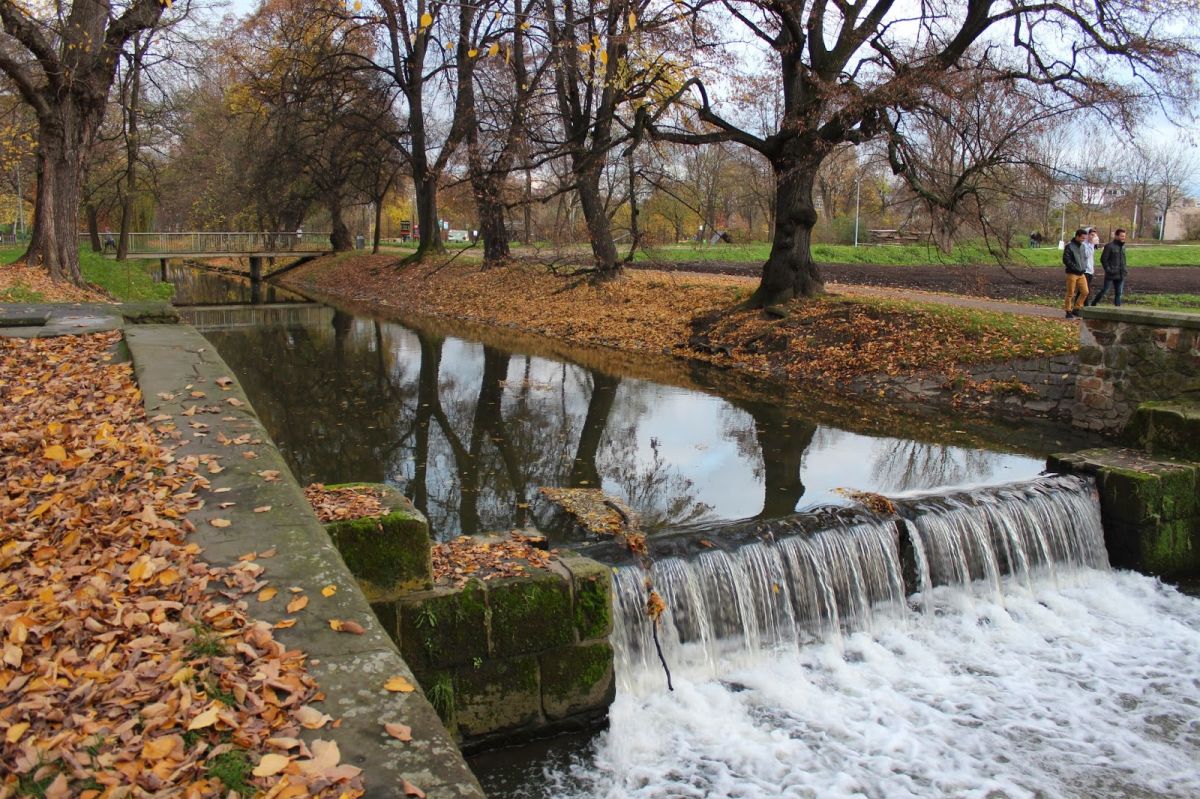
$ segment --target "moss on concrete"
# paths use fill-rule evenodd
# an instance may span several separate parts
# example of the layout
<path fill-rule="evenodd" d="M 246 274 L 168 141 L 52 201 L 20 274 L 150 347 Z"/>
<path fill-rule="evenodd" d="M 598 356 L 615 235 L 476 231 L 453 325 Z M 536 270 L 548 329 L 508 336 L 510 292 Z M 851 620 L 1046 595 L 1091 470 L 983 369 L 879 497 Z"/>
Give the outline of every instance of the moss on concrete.
<path fill-rule="evenodd" d="M 504 731 L 535 723 L 541 719 L 541 708 L 538 663 L 536 657 L 526 656 L 499 660 L 486 660 L 457 667 L 454 671 L 454 719 L 458 733 L 466 738 Z"/>
<path fill-rule="evenodd" d="M 1200 516 L 1187 519 L 1181 519 L 1165 522 L 1143 532 L 1140 537 L 1142 569 L 1156 575 L 1171 577 L 1200 574 Z"/>
<path fill-rule="evenodd" d="M 398 600 L 400 649 L 405 659 L 419 676 L 488 656 L 488 613 L 482 584 L 474 580 L 460 590 L 440 589 L 409 594 Z"/>
<path fill-rule="evenodd" d="M 561 561 L 571 574 L 574 599 L 574 619 L 579 641 L 608 637 L 612 629 L 612 601 L 611 575 L 608 567 L 586 558 L 566 557 Z"/>
<path fill-rule="evenodd" d="M 539 659 L 541 667 L 542 708 L 547 718 L 555 720 L 610 704 L 615 692 L 615 686 L 612 648 L 606 641 L 591 644 L 564 648 L 542 654 Z"/>
<path fill-rule="evenodd" d="M 1122 434 L 1124 440 L 1130 445 L 1139 447 L 1153 455 L 1200 461 L 1200 399 L 1183 398 L 1167 401 L 1145 402 L 1138 406 Z"/>
<path fill-rule="evenodd" d="M 565 580 L 553 572 L 537 571 L 523 577 L 498 580 L 488 584 L 488 604 L 491 614 L 492 652 L 498 658 L 537 652 L 574 643 L 574 622 L 569 588 Z"/>
<path fill-rule="evenodd" d="M 325 528 L 369 600 L 376 601 L 392 598 L 403 592 L 432 588 L 432 552 L 427 522 L 405 497 L 389 486 L 378 484 L 350 483 L 326 488 L 363 487 L 381 490 L 383 504 L 389 511 L 387 515 L 332 522 Z"/>

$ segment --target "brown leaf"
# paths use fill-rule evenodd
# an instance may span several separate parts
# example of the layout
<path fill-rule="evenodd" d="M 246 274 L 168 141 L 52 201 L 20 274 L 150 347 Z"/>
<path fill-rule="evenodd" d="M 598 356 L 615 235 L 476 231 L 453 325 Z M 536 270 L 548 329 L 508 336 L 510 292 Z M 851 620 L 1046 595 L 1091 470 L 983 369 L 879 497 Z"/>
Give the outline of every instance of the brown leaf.
<path fill-rule="evenodd" d="M 385 723 L 384 728 L 387 734 L 403 742 L 409 742 L 412 740 L 411 727 L 397 723 Z"/>
<path fill-rule="evenodd" d="M 231 526 L 230 520 L 223 518 L 214 518 L 209 520 L 210 525 L 217 528 L 227 528 Z"/>
<path fill-rule="evenodd" d="M 288 613 L 295 613 L 303 609 L 308 605 L 309 600 L 307 596 L 302 594 L 297 596 L 288 603 L 286 607 Z"/>
<path fill-rule="evenodd" d="M 425 799 L 426 794 L 420 789 L 406 779 L 402 780 L 402 789 L 404 792 L 405 796 L 417 797 L 417 799 Z"/>

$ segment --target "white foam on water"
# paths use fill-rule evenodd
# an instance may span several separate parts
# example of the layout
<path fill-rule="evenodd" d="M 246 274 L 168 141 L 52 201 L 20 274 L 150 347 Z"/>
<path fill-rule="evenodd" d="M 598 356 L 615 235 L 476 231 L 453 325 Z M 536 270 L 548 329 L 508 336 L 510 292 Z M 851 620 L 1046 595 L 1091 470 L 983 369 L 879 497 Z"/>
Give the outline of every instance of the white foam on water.
<path fill-rule="evenodd" d="M 983 597 L 949 586 L 928 592 L 928 612 L 898 616 L 893 627 L 877 617 L 871 631 L 847 633 L 838 640 L 762 655 L 755 664 L 733 666 L 717 679 L 699 672 L 676 674 L 676 691 L 622 689 L 610 711 L 610 726 L 586 760 L 547 775 L 547 784 L 528 795 L 620 799 L 836 797 L 987 797 L 1200 797 L 1200 601 L 1134 573 L 1085 570 L 1053 580 L 1004 582 L 1002 597 Z M 626 686 L 655 685 L 655 680 L 622 680 Z"/>

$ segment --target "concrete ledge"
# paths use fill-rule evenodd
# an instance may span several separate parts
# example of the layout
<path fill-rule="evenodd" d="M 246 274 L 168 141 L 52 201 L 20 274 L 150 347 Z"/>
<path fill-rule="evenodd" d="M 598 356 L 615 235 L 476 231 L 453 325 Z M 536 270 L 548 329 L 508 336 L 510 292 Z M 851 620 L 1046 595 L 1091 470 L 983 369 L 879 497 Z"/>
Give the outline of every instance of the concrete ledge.
<path fill-rule="evenodd" d="M 389 693 L 381 686 L 389 678 L 400 674 L 415 682 L 415 677 L 378 621 L 257 416 L 236 380 L 225 391 L 214 381 L 234 375 L 212 345 L 190 326 L 139 324 L 125 327 L 125 336 L 148 415 L 171 414 L 187 442 L 176 455 L 219 455 L 223 471 L 209 476 L 213 488 L 229 488 L 227 493 L 206 495 L 207 505 L 188 516 L 198 530 L 190 537 L 204 549 L 204 558 L 215 565 L 232 565 L 242 554 L 276 548 L 276 557 L 257 561 L 267 569 L 263 577 L 282 589 L 300 586 L 309 598 L 309 607 L 296 614 L 286 614 L 287 590 L 268 602 L 256 603 L 250 596 L 251 614 L 271 624 L 286 616 L 297 618 L 294 628 L 275 631 L 280 642 L 308 653 L 310 670 L 326 697 L 317 706 L 342 723 L 338 728 L 306 732 L 305 738 L 336 738 L 345 763 L 363 768 L 368 798 L 403 797 L 402 780 L 407 779 L 433 797 L 480 799 L 485 795 L 429 703 L 421 693 Z M 401 722 L 411 727 L 414 741 L 404 744 L 385 735 L 383 722 Z M 367 631 L 361 636 L 334 632 L 327 623 L 333 618 L 358 622 Z M 218 432 L 231 439 L 247 434 L 260 444 L 225 446 L 217 441 Z M 218 516 L 232 521 L 228 528 L 217 529 L 208 522 Z M 267 481 L 259 473 L 267 469 L 280 472 L 277 480 Z M 320 589 L 329 584 L 338 591 L 326 598 Z M 253 508 L 270 504 L 272 511 L 255 515 Z M 257 457 L 247 460 L 241 453 L 253 450 Z M 219 502 L 237 503 L 219 510 Z M 181 415 L 195 406 L 191 417 Z"/>
<path fill-rule="evenodd" d="M 1196 314 L 1124 307 L 1086 306 L 1078 311 L 1082 319 L 1090 319 L 1148 325 L 1158 327 L 1174 327 L 1200 329 L 1200 314 Z"/>

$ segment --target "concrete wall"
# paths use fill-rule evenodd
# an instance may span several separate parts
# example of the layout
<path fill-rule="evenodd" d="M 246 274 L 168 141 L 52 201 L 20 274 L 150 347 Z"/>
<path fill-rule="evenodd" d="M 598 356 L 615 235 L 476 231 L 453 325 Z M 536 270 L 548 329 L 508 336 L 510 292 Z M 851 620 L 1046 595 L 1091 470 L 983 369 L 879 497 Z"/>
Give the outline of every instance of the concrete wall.
<path fill-rule="evenodd" d="M 1154 400 L 1169 400 L 1200 390 L 1200 315 L 1111 307 L 1084 308 L 1075 403 L 1071 420 L 1076 427 L 1107 434 L 1119 433 L 1141 403 Z"/>

